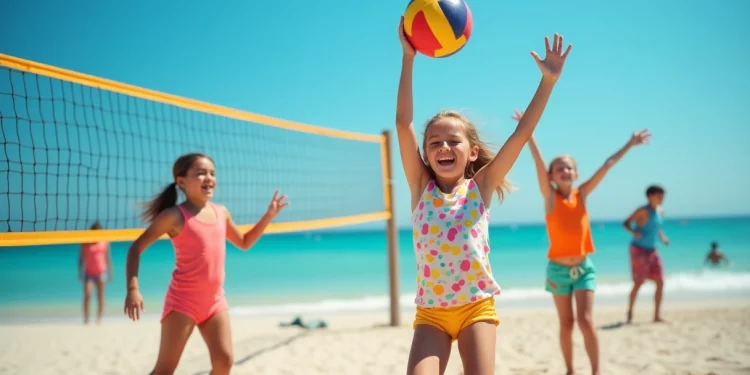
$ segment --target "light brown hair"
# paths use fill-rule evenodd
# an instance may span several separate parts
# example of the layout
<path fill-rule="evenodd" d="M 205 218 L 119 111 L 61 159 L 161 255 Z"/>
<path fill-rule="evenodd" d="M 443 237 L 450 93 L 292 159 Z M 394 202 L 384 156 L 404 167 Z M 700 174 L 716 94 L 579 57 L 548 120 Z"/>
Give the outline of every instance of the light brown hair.
<path fill-rule="evenodd" d="M 473 122 L 463 115 L 456 111 L 442 111 L 437 114 L 427 121 L 424 130 L 425 134 L 431 125 L 443 119 L 449 118 L 460 121 L 463 125 L 465 135 L 471 147 L 477 146 L 479 150 L 477 158 L 475 161 L 469 163 L 465 168 L 464 177 L 470 179 L 474 177 L 475 173 L 492 161 L 496 153 L 492 151 L 488 145 L 480 139 L 479 133 Z M 513 186 L 507 179 L 503 179 L 500 185 L 496 189 L 500 201 L 504 200 L 505 193 L 509 194 L 513 190 Z M 436 176 L 434 171 L 430 165 L 426 163 L 430 176 L 434 179 Z M 426 150 L 426 138 L 423 138 L 422 149 Z"/>

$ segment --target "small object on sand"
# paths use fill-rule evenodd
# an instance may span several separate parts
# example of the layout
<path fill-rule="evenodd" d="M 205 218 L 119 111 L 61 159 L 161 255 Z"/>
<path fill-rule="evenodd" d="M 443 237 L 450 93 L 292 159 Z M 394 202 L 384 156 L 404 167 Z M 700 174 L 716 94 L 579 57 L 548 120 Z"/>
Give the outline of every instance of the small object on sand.
<path fill-rule="evenodd" d="M 307 322 L 307 323 L 303 322 L 302 318 L 298 316 L 293 319 L 290 323 L 280 323 L 280 326 L 283 327 L 298 326 L 302 328 L 308 329 L 312 329 L 327 328 L 327 324 L 324 320 L 314 319 Z"/>

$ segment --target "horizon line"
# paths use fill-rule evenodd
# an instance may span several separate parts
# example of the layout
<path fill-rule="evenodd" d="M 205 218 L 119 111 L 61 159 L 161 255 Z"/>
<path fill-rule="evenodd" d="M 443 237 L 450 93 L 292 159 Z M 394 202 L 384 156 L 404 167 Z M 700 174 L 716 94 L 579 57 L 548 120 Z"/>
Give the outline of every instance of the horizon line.
<path fill-rule="evenodd" d="M 750 213 L 744 213 L 742 214 L 723 214 L 689 215 L 665 218 L 664 222 L 675 222 L 695 220 L 708 220 L 731 219 L 750 219 Z M 376 232 L 385 231 L 385 225 L 381 228 L 371 227 L 372 223 L 362 224 L 366 227 L 352 226 L 346 226 L 333 228 L 315 232 L 326 233 L 357 232 L 372 231 Z M 489 228 L 528 227 L 545 226 L 545 221 L 520 221 L 518 222 L 490 223 Z M 592 225 L 603 224 L 621 224 L 624 219 L 606 218 L 594 219 L 590 221 Z M 412 229 L 409 225 L 396 226 L 398 231 Z M 293 234 L 312 233 L 309 231 L 307 232 L 294 232 L 288 234 Z"/>

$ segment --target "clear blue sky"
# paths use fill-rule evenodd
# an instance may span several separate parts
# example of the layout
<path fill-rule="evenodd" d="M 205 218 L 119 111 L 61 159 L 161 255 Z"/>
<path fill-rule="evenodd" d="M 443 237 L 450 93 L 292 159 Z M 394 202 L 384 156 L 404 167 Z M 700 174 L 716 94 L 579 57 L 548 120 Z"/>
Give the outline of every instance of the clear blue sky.
<path fill-rule="evenodd" d="M 644 190 L 649 183 L 664 184 L 668 193 L 665 207 L 669 216 L 750 214 L 747 165 L 750 160 L 750 71 L 747 67 L 750 3 L 742 0 L 711 1 L 590 1 L 570 3 L 527 1 L 470 0 L 475 26 L 470 42 L 460 53 L 445 59 L 418 58 L 415 75 L 415 119 L 419 131 L 424 120 L 442 108 L 460 109 L 476 121 L 489 141 L 501 144 L 516 126 L 510 118 L 514 107 L 526 108 L 540 77 L 529 51 L 543 52 L 543 36 L 559 32 L 575 46 L 536 133 L 546 159 L 567 152 L 577 158 L 582 176 L 587 177 L 636 130 L 648 127 L 653 133 L 652 145 L 633 150 L 614 168 L 589 201 L 589 210 L 595 219 L 620 219 L 644 201 Z M 4 3 L 0 19 L 0 52 L 158 90 L 290 120 L 368 133 L 394 127 L 395 96 L 400 66 L 400 47 L 395 30 L 407 1 L 228 1 L 224 2 L 136 1 L 125 2 L 81 1 L 52 2 L 12 0 Z M 520 189 L 493 210 L 493 223 L 542 221 L 542 206 L 528 149 L 524 151 L 509 176 Z M 395 151 L 398 217 L 400 227 L 409 224 L 408 194 L 399 158 Z"/>

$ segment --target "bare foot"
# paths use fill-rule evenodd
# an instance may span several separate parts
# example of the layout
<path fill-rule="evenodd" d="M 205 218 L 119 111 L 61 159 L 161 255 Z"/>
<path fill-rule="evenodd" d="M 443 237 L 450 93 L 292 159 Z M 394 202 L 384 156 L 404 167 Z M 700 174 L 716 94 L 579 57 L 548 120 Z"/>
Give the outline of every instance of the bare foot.
<path fill-rule="evenodd" d="M 669 321 L 666 320 L 660 317 L 655 317 L 654 319 L 654 323 L 665 323 L 669 324 Z"/>
<path fill-rule="evenodd" d="M 632 311 L 628 311 L 627 314 L 627 324 L 631 324 L 632 322 Z"/>

